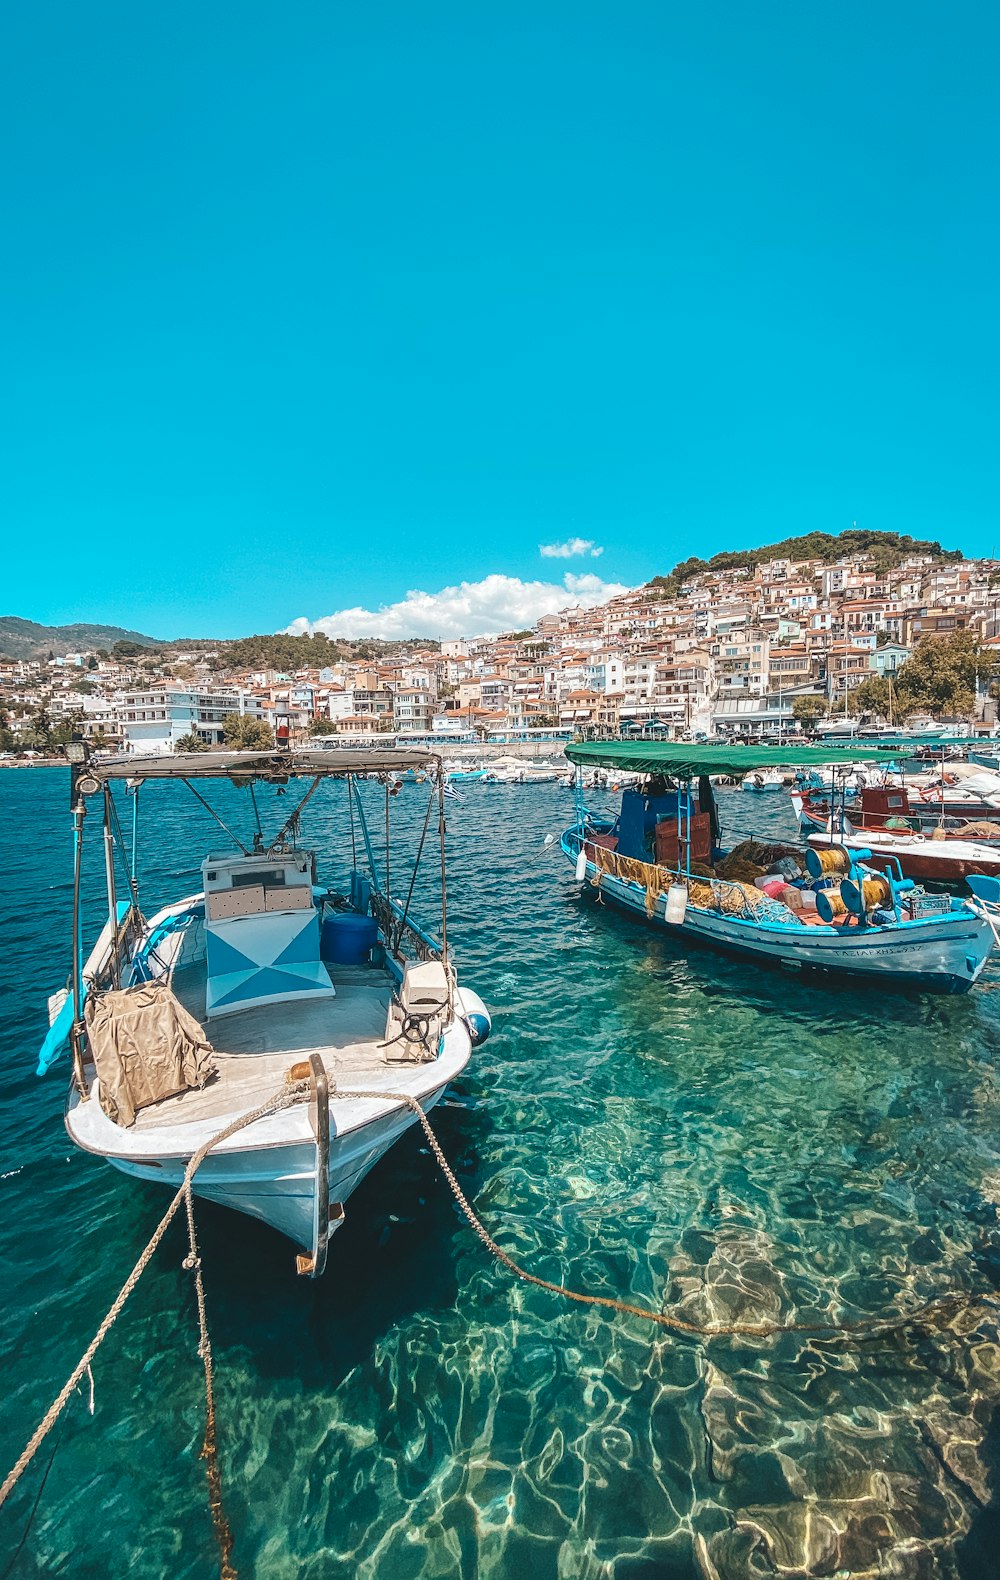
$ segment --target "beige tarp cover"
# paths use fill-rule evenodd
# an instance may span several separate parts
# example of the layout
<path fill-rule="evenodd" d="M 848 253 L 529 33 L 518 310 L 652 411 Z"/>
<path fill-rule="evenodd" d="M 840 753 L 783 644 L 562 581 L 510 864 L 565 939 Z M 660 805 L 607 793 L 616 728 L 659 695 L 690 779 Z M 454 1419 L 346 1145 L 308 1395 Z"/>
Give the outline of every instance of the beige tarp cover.
<path fill-rule="evenodd" d="M 85 1010 L 90 1050 L 100 1082 L 100 1105 L 112 1120 L 125 1127 L 131 1126 L 139 1109 L 188 1089 L 203 1086 L 216 1070 L 211 1047 L 200 1025 L 174 996 L 166 980 L 160 980 L 87 998 Z"/>

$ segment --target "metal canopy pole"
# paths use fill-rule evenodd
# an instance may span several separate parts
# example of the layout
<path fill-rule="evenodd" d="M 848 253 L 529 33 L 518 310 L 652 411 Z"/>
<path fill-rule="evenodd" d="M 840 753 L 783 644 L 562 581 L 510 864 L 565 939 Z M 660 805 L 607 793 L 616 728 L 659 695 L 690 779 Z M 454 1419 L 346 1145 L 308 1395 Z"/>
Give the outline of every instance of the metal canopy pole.
<path fill-rule="evenodd" d="M 188 778 L 181 776 L 183 782 L 239 849 L 244 856 L 249 856 L 251 852 L 227 825 L 195 787 Z"/>
<path fill-rule="evenodd" d="M 317 775 L 307 791 L 268 847 L 266 854 L 271 855 L 284 840 L 286 835 L 290 832 L 295 836 L 302 810 L 315 792 L 322 780 L 323 775 Z"/>
<path fill-rule="evenodd" d="M 369 831 L 356 781 L 352 776 L 351 781 L 355 799 L 359 823 L 365 847 L 373 887 L 376 893 L 380 893 L 375 859 Z"/>
<path fill-rule="evenodd" d="M 389 782 L 387 777 L 385 784 L 385 889 L 386 900 L 390 900 L 390 797 Z"/>
<path fill-rule="evenodd" d="M 70 1035 L 74 1075 L 81 1097 L 87 1096 L 83 1056 L 83 999 L 80 908 L 83 828 L 86 810 L 82 796 L 78 796 L 73 808 L 74 840 L 73 907 L 72 924 L 72 979 L 73 1023 Z"/>
<path fill-rule="evenodd" d="M 113 941 L 111 961 L 112 978 L 117 989 L 121 988 L 121 973 L 119 951 L 119 933 L 116 886 L 114 868 L 114 838 L 111 827 L 112 806 L 110 784 L 105 780 L 104 789 L 104 807 L 103 830 L 108 916 Z"/>
<path fill-rule="evenodd" d="M 348 774 L 347 778 L 352 860 L 352 871 L 357 872 L 356 838 L 355 833 L 353 774 Z"/>
<path fill-rule="evenodd" d="M 440 864 L 441 868 L 441 923 L 442 961 L 446 966 L 448 961 L 447 918 L 447 888 L 445 842 L 446 830 L 444 795 L 444 776 L 443 761 L 440 755 L 437 759 Z"/>

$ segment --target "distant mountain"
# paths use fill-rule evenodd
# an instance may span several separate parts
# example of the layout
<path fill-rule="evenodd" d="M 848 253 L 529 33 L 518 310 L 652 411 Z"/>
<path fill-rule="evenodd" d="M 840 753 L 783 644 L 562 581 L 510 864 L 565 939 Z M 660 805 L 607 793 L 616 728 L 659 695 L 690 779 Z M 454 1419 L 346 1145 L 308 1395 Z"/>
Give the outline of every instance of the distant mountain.
<path fill-rule="evenodd" d="M 69 652 L 84 651 L 100 648 L 110 650 L 116 642 L 126 640 L 154 648 L 164 645 L 162 641 L 119 627 L 85 623 L 56 626 L 48 626 L 14 616 L 0 617 L 0 656 L 21 659 L 47 657 L 50 652 L 62 656 Z"/>

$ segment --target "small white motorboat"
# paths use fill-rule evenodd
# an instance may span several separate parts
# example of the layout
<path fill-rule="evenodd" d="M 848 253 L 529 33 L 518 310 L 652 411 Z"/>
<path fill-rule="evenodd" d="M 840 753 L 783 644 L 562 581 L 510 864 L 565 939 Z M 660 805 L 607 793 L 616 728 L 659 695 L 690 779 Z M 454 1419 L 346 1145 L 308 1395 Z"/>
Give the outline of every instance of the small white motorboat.
<path fill-rule="evenodd" d="M 271 1224 L 299 1247 L 298 1270 L 314 1277 L 323 1271 L 330 1235 L 344 1220 L 344 1205 L 357 1185 L 419 1115 L 433 1107 L 490 1031 L 490 1015 L 476 994 L 459 984 L 447 941 L 441 764 L 426 751 L 226 753 L 77 763 L 74 767 L 75 895 L 71 988 L 50 1000 L 50 1030 L 38 1062 L 41 1075 L 69 1043 L 73 1066 L 65 1124 L 74 1143 L 134 1177 L 177 1188 L 198 1150 L 212 1144 L 193 1177 L 194 1193 Z M 166 778 L 184 782 L 224 827 L 237 849 L 203 856 L 201 888 L 145 917 L 140 910 L 134 864 L 121 832 L 118 788 Z M 388 825 L 390 790 L 403 769 L 424 771 L 432 781 L 424 833 L 436 808 L 441 843 L 442 931 L 436 939 L 390 891 Z M 343 895 L 316 884 L 317 855 L 297 843 L 305 803 L 329 779 L 343 780 L 368 864 L 367 876 L 353 866 Z M 245 845 L 219 818 L 192 781 L 224 781 L 248 787 L 304 788 L 298 803 L 270 839 L 261 830 Z M 84 822 L 90 797 L 102 800 L 109 918 L 85 965 L 81 963 L 80 880 Z M 376 777 L 386 786 L 386 855 L 377 863 L 357 779 Z"/>
<path fill-rule="evenodd" d="M 758 794 L 780 792 L 785 789 L 785 777 L 776 767 L 749 771 L 742 779 L 742 788 L 744 792 Z"/>

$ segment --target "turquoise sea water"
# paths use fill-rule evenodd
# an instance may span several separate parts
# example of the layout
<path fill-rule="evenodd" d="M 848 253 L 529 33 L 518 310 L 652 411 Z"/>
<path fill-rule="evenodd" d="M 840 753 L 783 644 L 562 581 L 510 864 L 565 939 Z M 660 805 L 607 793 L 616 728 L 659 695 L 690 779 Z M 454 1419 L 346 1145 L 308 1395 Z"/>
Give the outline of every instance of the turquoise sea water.
<path fill-rule="evenodd" d="M 443 1580 L 458 1577 L 646 1580 L 816 1574 L 993 1576 L 1000 1532 L 993 1508 L 1000 1342 L 989 1312 L 857 1343 L 789 1335 L 768 1341 L 688 1340 L 512 1282 L 464 1225 L 421 1137 L 410 1133 L 352 1199 L 320 1284 L 296 1279 L 291 1246 L 264 1228 L 202 1203 L 198 1213 L 217 1370 L 222 1462 L 239 1574 L 277 1580 Z M 570 868 L 541 842 L 571 820 L 571 794 L 560 787 L 469 787 L 449 809 L 451 931 L 463 978 L 493 1006 L 495 1032 L 434 1118 L 442 1144 L 487 1226 L 513 1256 L 542 1276 L 705 1320 L 861 1317 L 950 1290 L 1000 1287 L 1000 966 L 964 999 L 911 996 L 798 978 L 695 952 L 577 894 Z M 5 1030 L 0 1098 L 0 1266 L 4 1291 L 2 1475 L 74 1364 L 151 1231 L 167 1198 L 71 1148 L 62 1126 L 63 1071 L 34 1078 L 47 994 L 66 979 L 71 845 L 64 771 L 0 772 Z M 218 1572 L 200 1462 L 203 1396 L 191 1288 L 180 1229 L 171 1234 L 94 1364 L 94 1414 L 84 1388 L 0 1518 L 0 1576 L 206 1577 Z M 143 788 L 142 893 L 146 910 L 195 887 L 198 862 L 222 837 L 181 785 Z M 306 827 L 326 880 L 341 878 L 350 844 L 341 787 L 327 786 Z M 792 836 L 787 800 L 721 795 L 728 832 Z M 97 926 L 104 883 L 96 819 L 89 830 L 88 907 Z M 423 791 L 408 786 L 393 807 L 411 840 L 424 809 Z M 249 828 L 243 795 L 230 790 L 218 804 Z M 261 812 L 273 828 L 290 807 L 266 791 Z"/>

